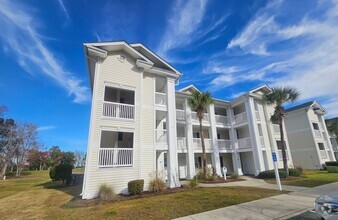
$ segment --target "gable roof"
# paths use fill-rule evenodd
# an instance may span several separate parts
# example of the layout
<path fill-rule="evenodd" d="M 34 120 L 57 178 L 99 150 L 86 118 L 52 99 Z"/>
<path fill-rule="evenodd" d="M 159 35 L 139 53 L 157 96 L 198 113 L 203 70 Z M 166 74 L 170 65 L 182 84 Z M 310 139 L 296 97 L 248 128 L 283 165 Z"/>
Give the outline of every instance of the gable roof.
<path fill-rule="evenodd" d="M 203 93 L 193 85 L 192 84 L 190 85 L 185 87 L 179 90 L 179 92 L 188 93 L 189 94 L 193 91 L 198 91 L 199 93 Z"/>
<path fill-rule="evenodd" d="M 320 104 L 314 100 L 310 101 L 309 101 L 299 105 L 286 109 L 287 112 L 289 112 L 301 109 L 308 109 L 312 108 L 315 111 L 319 110 L 324 114 L 326 114 L 327 113 L 325 109 Z"/>
<path fill-rule="evenodd" d="M 84 43 L 84 47 L 86 58 L 87 66 L 90 77 L 91 88 L 93 88 L 93 85 L 95 74 L 96 63 L 97 59 L 104 59 L 108 56 L 108 52 L 118 51 L 122 50 L 124 51 L 136 59 L 136 66 L 144 69 L 148 72 L 164 76 L 169 76 L 177 80 L 182 74 L 176 69 L 168 63 L 142 44 L 139 43 L 135 44 L 129 44 L 125 41 L 116 41 L 112 42 L 104 42 Z"/>

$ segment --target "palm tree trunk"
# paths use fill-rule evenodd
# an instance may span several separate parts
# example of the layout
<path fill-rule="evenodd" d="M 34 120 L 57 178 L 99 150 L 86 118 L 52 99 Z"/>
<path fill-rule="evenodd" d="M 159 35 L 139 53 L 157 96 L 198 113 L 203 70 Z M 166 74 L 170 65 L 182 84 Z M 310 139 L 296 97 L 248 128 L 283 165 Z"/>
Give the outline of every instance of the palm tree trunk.
<path fill-rule="evenodd" d="M 200 129 L 201 140 L 202 150 L 202 163 L 203 173 L 204 179 L 207 179 L 207 165 L 206 156 L 205 145 L 203 132 L 202 125 L 202 120 L 201 118 L 199 119 Z"/>
<path fill-rule="evenodd" d="M 284 137 L 283 122 L 283 118 L 280 118 L 279 123 L 280 134 L 281 142 L 282 152 L 283 162 L 283 166 L 286 173 L 286 176 L 288 176 L 288 167 L 286 153 Z"/>

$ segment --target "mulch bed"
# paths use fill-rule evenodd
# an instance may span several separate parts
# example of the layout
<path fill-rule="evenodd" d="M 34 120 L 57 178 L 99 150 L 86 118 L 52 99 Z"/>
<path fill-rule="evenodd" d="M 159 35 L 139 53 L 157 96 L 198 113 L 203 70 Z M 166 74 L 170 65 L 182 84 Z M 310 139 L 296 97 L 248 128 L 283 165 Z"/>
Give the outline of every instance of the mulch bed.
<path fill-rule="evenodd" d="M 216 178 L 218 179 L 208 180 L 201 180 L 198 182 L 208 184 L 223 183 L 227 183 L 241 181 L 245 181 L 245 179 L 238 178 L 236 179 L 229 179 L 231 178 L 224 180 L 224 178 Z"/>

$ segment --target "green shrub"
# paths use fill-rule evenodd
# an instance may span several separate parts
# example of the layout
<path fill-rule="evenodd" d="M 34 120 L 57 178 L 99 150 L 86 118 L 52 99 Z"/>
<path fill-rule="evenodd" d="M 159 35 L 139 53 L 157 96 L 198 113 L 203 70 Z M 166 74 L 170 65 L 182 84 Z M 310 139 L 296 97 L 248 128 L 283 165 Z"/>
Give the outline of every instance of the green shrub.
<path fill-rule="evenodd" d="M 189 183 L 190 188 L 194 188 L 197 187 L 197 186 L 199 182 L 200 181 L 196 178 L 194 178 L 190 180 Z"/>
<path fill-rule="evenodd" d="M 144 186 L 144 180 L 142 179 L 140 180 L 135 180 L 128 182 L 128 191 L 130 195 L 142 194 Z"/>
<path fill-rule="evenodd" d="M 99 198 L 101 198 L 103 200 L 111 200 L 113 199 L 115 195 L 113 190 L 112 187 L 111 187 L 106 184 L 101 184 L 99 190 Z"/>
<path fill-rule="evenodd" d="M 289 176 L 296 176 L 297 177 L 301 175 L 301 172 L 297 169 L 289 168 Z"/>
<path fill-rule="evenodd" d="M 149 182 L 149 186 L 148 188 L 149 192 L 159 192 L 167 190 L 166 182 L 161 179 L 162 178 L 156 177 Z"/>
<path fill-rule="evenodd" d="M 338 173 L 338 166 L 326 166 L 328 173 Z"/>
<path fill-rule="evenodd" d="M 49 175 L 50 177 L 54 182 L 56 179 L 56 174 L 54 166 L 53 169 L 52 167 L 49 171 Z"/>
<path fill-rule="evenodd" d="M 237 173 L 234 172 L 230 174 L 230 178 L 233 179 L 238 179 L 238 177 L 239 177 Z"/>
<path fill-rule="evenodd" d="M 338 161 L 329 161 L 325 162 L 325 165 L 328 166 L 338 166 Z"/>
<path fill-rule="evenodd" d="M 322 164 L 322 168 L 319 170 L 323 170 L 326 171 L 327 170 L 327 166 L 324 164 Z"/>
<path fill-rule="evenodd" d="M 260 172 L 257 177 L 261 179 L 266 179 L 275 178 L 275 174 L 274 170 L 269 170 L 261 172 Z M 282 178 L 286 178 L 286 173 L 283 169 L 279 169 L 279 177 Z"/>
<path fill-rule="evenodd" d="M 203 179 L 204 175 L 203 177 L 203 171 L 201 170 L 199 170 L 193 179 L 195 179 L 199 180 Z"/>
<path fill-rule="evenodd" d="M 65 183 L 67 184 L 65 185 L 70 185 L 70 184 L 72 180 L 72 172 L 73 166 L 69 164 L 60 164 L 55 167 L 55 180 L 62 180 L 64 184 Z"/>

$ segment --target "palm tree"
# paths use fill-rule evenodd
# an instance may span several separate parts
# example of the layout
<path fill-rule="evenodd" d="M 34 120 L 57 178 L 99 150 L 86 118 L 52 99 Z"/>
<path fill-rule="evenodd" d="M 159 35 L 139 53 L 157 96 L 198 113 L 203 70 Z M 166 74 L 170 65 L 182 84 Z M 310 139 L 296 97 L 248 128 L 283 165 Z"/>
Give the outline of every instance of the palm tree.
<path fill-rule="evenodd" d="M 332 134 L 337 136 L 338 138 L 338 121 L 331 119 L 329 120 L 325 120 L 328 132 Z"/>
<path fill-rule="evenodd" d="M 279 124 L 280 132 L 281 145 L 282 151 L 283 163 L 284 169 L 287 175 L 288 175 L 288 167 L 286 154 L 284 137 L 283 122 L 286 113 L 285 109 L 283 105 L 288 102 L 293 102 L 297 99 L 300 94 L 297 90 L 297 89 L 289 87 L 274 87 L 276 88 L 271 88 L 271 92 L 263 94 L 263 101 L 268 104 L 270 105 L 274 105 L 275 107 L 274 113 L 271 117 L 271 121 L 275 121 Z"/>
<path fill-rule="evenodd" d="M 188 103 L 190 107 L 193 111 L 196 111 L 199 122 L 200 133 L 202 148 L 202 161 L 203 175 L 206 180 L 207 176 L 207 168 L 206 155 L 204 137 L 202 127 L 202 121 L 204 117 L 206 110 L 206 109 L 209 105 L 213 103 L 213 101 L 210 93 L 208 92 L 202 93 L 196 90 L 191 93 L 191 97 L 188 99 Z"/>

